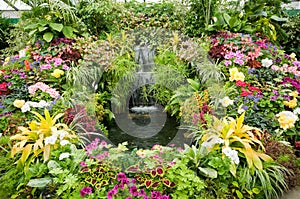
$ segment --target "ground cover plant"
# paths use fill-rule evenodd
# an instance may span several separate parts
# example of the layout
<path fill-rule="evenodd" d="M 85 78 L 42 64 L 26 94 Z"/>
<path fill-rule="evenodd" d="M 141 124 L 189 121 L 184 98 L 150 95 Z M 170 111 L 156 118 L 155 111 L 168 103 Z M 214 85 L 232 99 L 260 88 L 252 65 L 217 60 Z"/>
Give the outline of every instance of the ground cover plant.
<path fill-rule="evenodd" d="M 229 13 L 231 19 L 221 16 L 217 1 L 204 1 L 208 6 L 198 7 L 201 1 L 192 1 L 190 10 L 184 8 L 185 3 L 173 2 L 152 3 L 147 6 L 136 2 L 118 3 L 111 1 L 83 1 L 79 3 L 56 1 L 52 4 L 46 1 L 29 2 L 34 8 L 31 12 L 25 13 L 19 23 L 12 31 L 22 30 L 11 37 L 8 42 L 11 46 L 4 51 L 0 74 L 0 198 L 127 198 L 159 199 L 176 198 L 277 198 L 300 183 L 299 159 L 300 143 L 299 103 L 300 87 L 300 64 L 293 45 L 289 48 L 281 47 L 275 39 L 275 30 L 270 26 L 283 17 L 280 9 L 271 9 L 270 5 L 256 7 L 257 11 L 266 10 L 266 15 L 262 12 L 253 19 L 250 14 L 251 0 L 242 9 L 249 11 L 246 17 L 237 18 L 236 13 Z M 174 117 L 184 136 L 190 139 L 189 143 L 168 143 L 164 145 L 157 143 L 146 147 L 133 145 L 131 141 L 114 143 L 107 139 L 117 135 L 109 128 L 118 115 L 129 108 L 127 102 L 133 91 L 131 85 L 138 73 L 146 71 L 155 74 L 154 83 L 139 86 L 139 97 L 146 102 L 161 105 L 167 117 Z M 149 69 L 140 58 L 141 52 L 146 49 L 152 65 Z M 267 19 L 269 29 L 259 29 L 256 25 Z M 194 17 L 200 9 L 204 14 L 197 23 Z M 214 17 L 225 18 L 224 23 L 213 21 Z M 23 38 L 29 38 L 20 43 L 12 44 Z M 291 27 L 293 21 L 289 21 L 285 27 Z"/>

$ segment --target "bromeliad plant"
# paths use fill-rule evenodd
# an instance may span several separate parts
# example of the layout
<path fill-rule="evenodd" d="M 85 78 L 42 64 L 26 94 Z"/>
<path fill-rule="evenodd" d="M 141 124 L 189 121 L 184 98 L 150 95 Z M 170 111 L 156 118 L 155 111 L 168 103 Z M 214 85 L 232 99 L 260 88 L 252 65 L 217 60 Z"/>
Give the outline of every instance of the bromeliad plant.
<path fill-rule="evenodd" d="M 17 142 L 13 145 L 11 153 L 11 157 L 13 157 L 17 154 L 21 152 L 22 154 L 18 161 L 17 160 L 18 165 L 27 165 L 29 166 L 32 161 L 37 158 L 43 153 L 43 159 L 45 163 L 48 159 L 49 160 L 52 150 L 62 147 L 70 143 L 74 139 L 76 139 L 76 135 L 71 131 L 67 125 L 62 123 L 58 123 L 58 121 L 63 115 L 62 113 L 55 115 L 51 116 L 48 110 L 46 108 L 44 111 L 44 116 L 36 112 L 32 112 L 35 116 L 38 121 L 34 120 L 29 123 L 28 127 L 23 126 L 19 127 L 20 133 L 13 136 L 10 139 Z"/>

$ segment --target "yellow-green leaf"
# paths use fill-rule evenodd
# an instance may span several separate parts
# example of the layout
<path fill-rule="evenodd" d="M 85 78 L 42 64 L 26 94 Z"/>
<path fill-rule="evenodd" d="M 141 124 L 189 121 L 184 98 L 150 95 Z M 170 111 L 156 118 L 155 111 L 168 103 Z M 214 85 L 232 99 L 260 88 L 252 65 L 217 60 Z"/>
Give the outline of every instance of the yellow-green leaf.
<path fill-rule="evenodd" d="M 50 155 L 50 151 L 51 149 L 49 144 L 47 144 L 46 146 L 45 144 L 44 151 L 44 155 L 43 153 L 44 161 L 45 162 L 49 159 Z"/>
<path fill-rule="evenodd" d="M 254 166 L 260 170 L 262 170 L 263 169 L 262 162 L 258 156 L 257 154 L 256 156 L 255 152 L 252 159 L 253 159 Z"/>
<path fill-rule="evenodd" d="M 23 148 L 22 153 L 22 155 L 20 159 L 21 163 L 24 164 L 28 158 L 31 152 L 33 144 L 32 146 L 32 144 L 28 144 Z"/>

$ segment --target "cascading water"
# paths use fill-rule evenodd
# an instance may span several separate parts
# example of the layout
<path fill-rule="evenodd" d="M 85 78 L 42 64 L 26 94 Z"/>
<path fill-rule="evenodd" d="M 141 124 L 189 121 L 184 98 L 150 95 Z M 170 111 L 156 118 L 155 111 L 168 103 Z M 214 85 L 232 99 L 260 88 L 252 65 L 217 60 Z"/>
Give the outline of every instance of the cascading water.
<path fill-rule="evenodd" d="M 135 79 L 132 83 L 132 89 L 127 101 L 127 107 L 125 111 L 115 113 L 115 124 L 110 127 L 109 139 L 116 144 L 122 142 L 128 141 L 130 148 L 140 147 L 147 148 L 151 147 L 155 144 L 166 145 L 171 142 L 179 131 L 177 127 L 179 126 L 175 118 L 167 116 L 163 106 L 156 104 L 154 99 L 149 96 L 146 100 L 143 94 L 143 90 L 148 88 L 155 83 L 155 74 L 152 70 L 155 64 L 154 61 L 155 49 L 151 49 L 146 46 L 144 47 L 135 47 L 135 61 L 141 66 L 135 74 Z"/>

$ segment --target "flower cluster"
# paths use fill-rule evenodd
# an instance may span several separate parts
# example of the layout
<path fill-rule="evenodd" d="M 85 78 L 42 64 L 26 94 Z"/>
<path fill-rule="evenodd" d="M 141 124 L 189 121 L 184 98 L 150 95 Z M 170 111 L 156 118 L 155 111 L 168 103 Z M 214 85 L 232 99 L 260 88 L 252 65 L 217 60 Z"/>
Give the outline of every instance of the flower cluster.
<path fill-rule="evenodd" d="M 9 93 L 9 88 L 8 88 L 10 84 L 6 82 L 2 82 L 1 84 L 0 82 L 0 95 L 5 95 Z"/>
<path fill-rule="evenodd" d="M 60 75 L 61 77 L 64 73 L 65 72 L 59 69 L 55 69 L 51 74 L 51 76 L 54 76 L 56 78 L 60 78 Z"/>
<path fill-rule="evenodd" d="M 232 68 L 229 70 L 230 74 L 229 80 L 232 81 L 244 81 L 245 77 L 245 76 L 242 72 L 238 72 L 240 71 L 235 67 L 233 68 Z"/>
<path fill-rule="evenodd" d="M 107 198 L 110 199 L 114 198 L 115 195 L 117 197 L 119 192 L 123 193 L 121 194 L 124 198 L 124 194 L 127 194 L 126 197 L 127 195 L 126 199 L 138 198 L 147 199 L 170 199 L 170 196 L 165 194 L 163 194 L 159 191 L 151 191 L 151 195 L 149 197 L 147 194 L 144 190 L 145 189 L 140 189 L 134 184 L 137 182 L 135 178 L 131 179 L 127 178 L 126 174 L 122 172 L 117 174 L 117 182 L 118 180 L 119 184 L 116 184 L 107 194 Z"/>
<path fill-rule="evenodd" d="M 45 108 L 49 106 L 50 106 L 51 103 L 46 102 L 45 100 L 41 100 L 40 102 L 35 102 L 29 101 L 25 102 L 25 100 L 22 100 L 16 99 L 13 104 L 15 107 L 20 108 L 22 112 L 25 112 L 30 111 L 30 107 L 39 108 Z"/>
<path fill-rule="evenodd" d="M 227 148 L 223 148 L 222 151 L 226 156 L 230 158 L 233 163 L 238 164 L 239 164 L 240 161 L 238 155 L 238 151 L 234 150 L 229 147 L 225 147 Z"/>
<path fill-rule="evenodd" d="M 28 90 L 30 94 L 34 95 L 38 89 L 39 89 L 44 92 L 48 93 L 51 97 L 56 99 L 56 98 L 60 97 L 60 96 L 59 92 L 42 82 L 37 82 L 37 83 L 28 87 Z"/>

